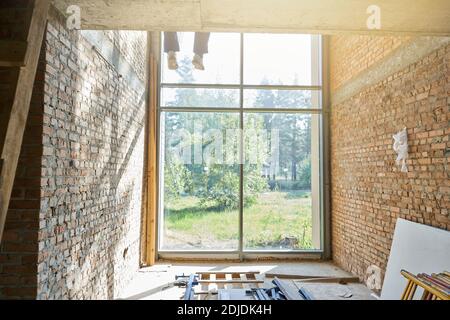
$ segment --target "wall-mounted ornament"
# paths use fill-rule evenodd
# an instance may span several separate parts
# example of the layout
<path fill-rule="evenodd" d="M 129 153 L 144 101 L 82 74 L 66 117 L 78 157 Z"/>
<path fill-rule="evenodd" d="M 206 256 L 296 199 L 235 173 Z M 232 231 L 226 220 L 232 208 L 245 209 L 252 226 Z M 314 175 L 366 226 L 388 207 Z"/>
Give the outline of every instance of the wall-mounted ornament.
<path fill-rule="evenodd" d="M 393 148 L 397 155 L 396 161 L 397 165 L 401 166 L 401 172 L 408 172 L 408 169 L 406 164 L 406 160 L 408 157 L 408 147 L 407 130 L 405 127 L 404 129 L 393 136 L 394 141 Z"/>

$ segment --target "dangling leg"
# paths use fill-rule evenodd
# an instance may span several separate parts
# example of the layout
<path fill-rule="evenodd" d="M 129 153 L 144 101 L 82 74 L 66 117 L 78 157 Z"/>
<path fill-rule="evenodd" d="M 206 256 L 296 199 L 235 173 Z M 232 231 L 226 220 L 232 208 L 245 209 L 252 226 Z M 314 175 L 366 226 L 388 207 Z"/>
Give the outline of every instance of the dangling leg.
<path fill-rule="evenodd" d="M 177 54 L 175 53 L 180 51 L 178 38 L 176 32 L 164 32 L 164 52 L 167 53 L 168 64 L 168 68 L 171 70 L 176 70 L 178 67 L 176 55 Z"/>
<path fill-rule="evenodd" d="M 195 68 L 199 70 L 204 70 L 203 57 L 203 55 L 208 53 L 208 45 L 209 41 L 210 33 L 203 33 L 197 32 L 196 34 L 195 32 L 194 51 L 194 57 L 192 62 Z"/>

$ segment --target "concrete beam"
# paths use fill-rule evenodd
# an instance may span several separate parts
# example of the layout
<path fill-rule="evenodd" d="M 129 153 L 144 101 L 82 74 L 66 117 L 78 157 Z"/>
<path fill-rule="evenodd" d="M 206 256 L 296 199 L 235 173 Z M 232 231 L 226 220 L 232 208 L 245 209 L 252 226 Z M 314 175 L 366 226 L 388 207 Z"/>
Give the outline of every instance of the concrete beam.
<path fill-rule="evenodd" d="M 414 0 L 413 5 L 410 0 L 318 0 L 310 1 L 288 0 L 127 0 L 58 0 L 53 2 L 60 11 L 66 12 L 68 5 L 78 5 L 81 9 L 82 29 L 110 29 L 164 31 L 224 31 L 247 32 L 288 32 L 334 34 L 340 33 L 361 34 L 372 34 L 437 35 L 446 36 L 450 35 L 450 0 Z M 367 8 L 374 4 L 381 8 L 381 30 L 368 30 L 366 22 L 369 16 Z"/>

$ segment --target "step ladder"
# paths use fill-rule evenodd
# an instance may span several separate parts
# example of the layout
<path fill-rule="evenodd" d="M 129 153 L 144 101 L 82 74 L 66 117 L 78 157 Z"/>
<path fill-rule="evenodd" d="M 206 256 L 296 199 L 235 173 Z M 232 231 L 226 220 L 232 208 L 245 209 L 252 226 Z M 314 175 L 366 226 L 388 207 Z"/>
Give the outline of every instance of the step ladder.
<path fill-rule="evenodd" d="M 0 244 L 2 238 L 13 185 L 29 110 L 31 97 L 46 26 L 47 18 L 51 0 L 1 0 L 0 5 L 0 153 Z"/>

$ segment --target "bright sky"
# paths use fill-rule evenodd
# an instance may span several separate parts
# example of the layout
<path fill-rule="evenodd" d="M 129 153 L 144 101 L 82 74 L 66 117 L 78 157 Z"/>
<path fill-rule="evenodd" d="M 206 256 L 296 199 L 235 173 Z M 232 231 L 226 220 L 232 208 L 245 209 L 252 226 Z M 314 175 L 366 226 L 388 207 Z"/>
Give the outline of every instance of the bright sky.
<path fill-rule="evenodd" d="M 300 85 L 311 85 L 311 35 L 287 34 L 245 34 L 244 39 L 244 84 L 261 84 L 264 78 L 269 79 L 271 84 Z M 209 54 L 204 56 L 205 71 L 194 70 L 195 83 L 205 83 L 238 84 L 240 76 L 240 35 L 235 33 L 212 33 L 209 42 Z M 178 33 L 181 51 L 177 55 L 179 61 L 186 56 L 192 60 L 193 53 L 194 33 Z M 163 57 L 163 82 L 181 82 L 176 72 L 167 69 L 167 58 Z"/>

